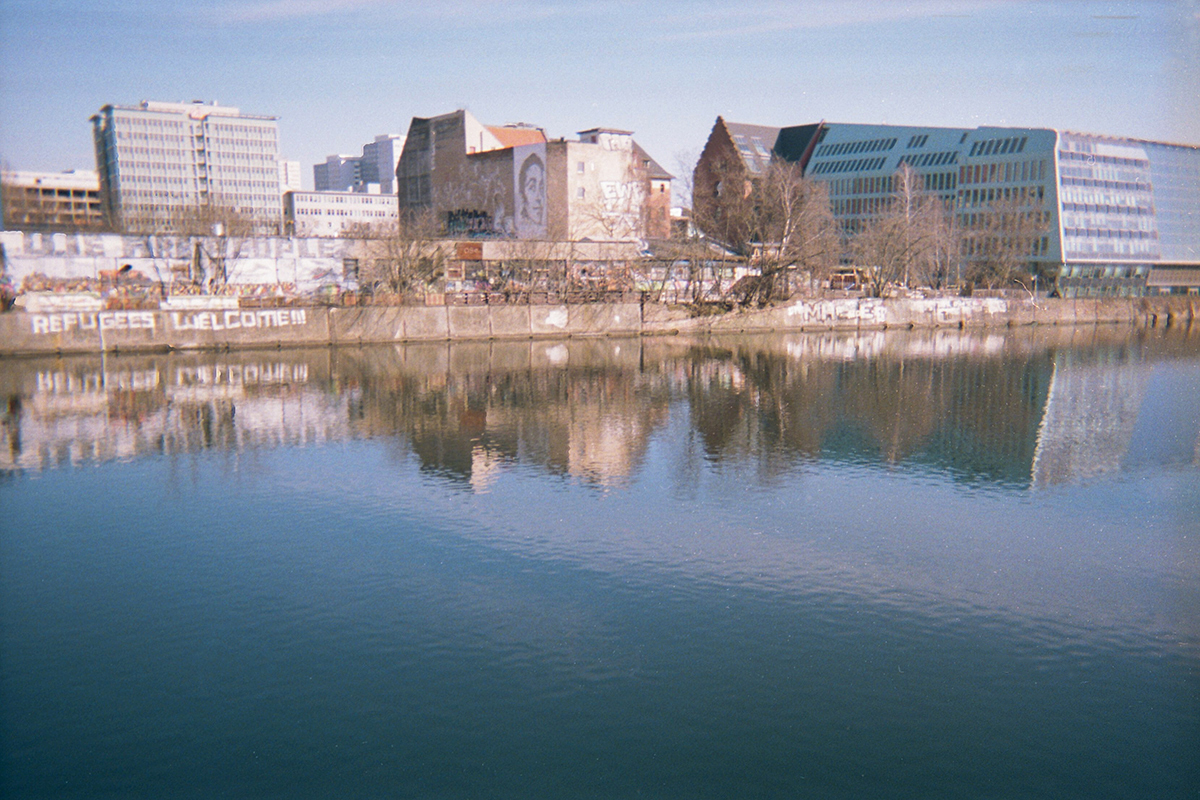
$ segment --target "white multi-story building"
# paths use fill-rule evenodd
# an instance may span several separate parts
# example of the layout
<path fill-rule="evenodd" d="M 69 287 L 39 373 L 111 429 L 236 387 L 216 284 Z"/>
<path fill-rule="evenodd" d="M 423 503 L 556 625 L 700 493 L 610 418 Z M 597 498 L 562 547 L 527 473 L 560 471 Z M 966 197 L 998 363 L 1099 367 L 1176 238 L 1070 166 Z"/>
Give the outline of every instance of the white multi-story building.
<path fill-rule="evenodd" d="M 405 137 L 397 134 L 383 134 L 375 136 L 374 141 L 363 145 L 361 156 L 341 154 L 328 156 L 325 162 L 313 166 L 314 188 L 318 191 L 342 191 L 367 192 L 377 191 L 383 194 L 395 194 L 395 171 L 404 145 Z"/>
<path fill-rule="evenodd" d="M 398 221 L 398 204 L 395 196 L 386 194 L 358 192 L 291 191 L 284 195 L 285 232 L 300 237 L 338 237 L 354 226 L 378 226 L 395 225 Z"/>
<path fill-rule="evenodd" d="M 293 160 L 286 160 L 280 159 L 278 163 L 279 165 L 279 183 L 281 195 L 289 191 L 298 191 L 302 189 L 301 172 L 301 166 L 299 161 Z"/>
<path fill-rule="evenodd" d="M 236 108 L 198 102 L 180 103 L 145 101 L 136 106 L 105 105 L 92 119 L 102 200 L 111 223 L 118 229 L 150 228 L 169 231 L 174 221 L 196 209 L 228 208 L 253 220 L 260 231 L 279 230 L 282 216 L 278 159 L 278 126 L 276 117 L 243 114 Z"/>

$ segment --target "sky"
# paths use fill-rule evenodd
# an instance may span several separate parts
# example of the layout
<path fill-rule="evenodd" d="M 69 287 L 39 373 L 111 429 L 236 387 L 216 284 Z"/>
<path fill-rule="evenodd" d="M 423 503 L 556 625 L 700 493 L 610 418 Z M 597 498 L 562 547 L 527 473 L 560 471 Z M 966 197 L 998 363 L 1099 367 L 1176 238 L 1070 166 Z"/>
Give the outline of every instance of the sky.
<path fill-rule="evenodd" d="M 794 2 L 775 0 L 548 1 L 252 0 L 0 0 L 0 162 L 10 170 L 95 169 L 89 118 L 107 104 L 134 105 L 143 100 L 212 101 L 280 119 L 280 156 L 301 162 L 305 188 L 312 187 L 312 166 L 334 153 L 355 154 L 378 133 L 406 133 L 410 120 L 466 108 L 484 124 L 535 123 L 554 139 L 599 126 L 627 129 L 668 170 L 679 175 L 699 153 L 718 115 L 737 122 L 784 126 L 821 121 L 967 127 L 982 125 L 1044 127 L 1200 144 L 1200 0 L 1126 2 L 1079 0 L 954 0 Z"/>

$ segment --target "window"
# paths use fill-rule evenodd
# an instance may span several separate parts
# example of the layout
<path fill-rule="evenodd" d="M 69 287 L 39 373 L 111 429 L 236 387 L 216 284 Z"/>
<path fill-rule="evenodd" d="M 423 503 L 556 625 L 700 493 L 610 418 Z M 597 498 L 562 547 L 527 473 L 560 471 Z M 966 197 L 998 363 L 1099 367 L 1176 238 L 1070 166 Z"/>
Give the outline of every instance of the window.
<path fill-rule="evenodd" d="M 581 174 L 585 173 L 585 162 L 579 161 L 577 164 L 577 173 Z"/>

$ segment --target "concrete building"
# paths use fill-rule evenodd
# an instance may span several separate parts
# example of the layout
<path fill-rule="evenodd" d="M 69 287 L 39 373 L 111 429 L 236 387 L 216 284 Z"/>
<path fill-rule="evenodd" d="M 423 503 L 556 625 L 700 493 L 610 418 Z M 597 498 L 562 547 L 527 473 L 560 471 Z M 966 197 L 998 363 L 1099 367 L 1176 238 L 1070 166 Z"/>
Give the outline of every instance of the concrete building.
<path fill-rule="evenodd" d="M 285 233 L 302 237 L 338 237 L 355 226 L 395 224 L 398 219 L 398 210 L 395 196 L 375 193 L 289 191 L 284 196 Z"/>
<path fill-rule="evenodd" d="M 1047 129 L 983 127 L 968 129 L 829 123 L 778 127 L 734 123 L 718 118 L 694 173 L 694 207 L 712 199 L 733 173 L 754 181 L 775 158 L 802 165 L 804 176 L 827 183 L 834 216 L 849 233 L 877 214 L 892 193 L 892 178 L 904 163 L 922 175 L 925 189 L 952 206 L 961 229 L 980 225 L 994 205 L 1017 197 L 1045 215 L 1044 232 L 1028 256 L 1038 275 L 1065 296 L 1125 296 L 1200 289 L 1200 147 Z"/>
<path fill-rule="evenodd" d="M 104 216 L 102 211 L 98 176 L 95 171 L 74 170 L 60 173 L 48 173 L 21 171 L 4 173 L 0 178 L 0 203 L 3 207 L 3 225 L 6 230 L 49 231 L 61 232 L 80 231 L 99 231 L 104 229 Z"/>
<path fill-rule="evenodd" d="M 276 117 L 243 114 L 236 108 L 200 102 L 180 103 L 145 101 L 136 106 L 105 105 L 92 119 L 103 210 L 115 229 L 172 229 L 179 216 L 200 209 L 231 209 L 253 221 L 258 230 L 278 231 L 282 221 L 278 151 L 278 126 Z"/>
<path fill-rule="evenodd" d="M 323 164 L 314 165 L 314 188 L 318 191 L 331 191 L 378 192 L 384 194 L 395 194 L 395 172 L 405 140 L 405 136 L 394 134 L 383 134 L 375 137 L 373 141 L 364 145 L 360 156 L 346 155 L 330 155 Z"/>
<path fill-rule="evenodd" d="M 279 182 L 281 194 L 291 191 L 300 191 L 302 187 L 300 162 L 295 160 L 286 160 L 280 159 L 278 163 L 279 165 Z"/>
<path fill-rule="evenodd" d="M 557 240 L 626 240 L 669 236 L 670 176 L 633 139 L 632 132 L 600 127 L 580 132 L 578 140 L 548 140 L 541 129 L 527 124 L 485 126 L 463 109 L 434 118 L 413 118 L 396 174 L 400 209 L 433 211 L 450 234 Z"/>

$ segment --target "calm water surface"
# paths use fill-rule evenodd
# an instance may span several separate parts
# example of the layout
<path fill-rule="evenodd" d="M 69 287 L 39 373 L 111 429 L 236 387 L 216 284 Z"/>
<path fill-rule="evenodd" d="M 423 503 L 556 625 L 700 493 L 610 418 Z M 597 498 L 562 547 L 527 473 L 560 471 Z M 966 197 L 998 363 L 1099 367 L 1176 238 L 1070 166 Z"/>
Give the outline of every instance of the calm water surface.
<path fill-rule="evenodd" d="M 803 335 L 709 340 L 615 340 L 0 361 L 0 794 L 6 797 L 428 797 L 1197 798 L 1200 781 L 1200 333 L 1092 328 L 1050 332 Z"/>

